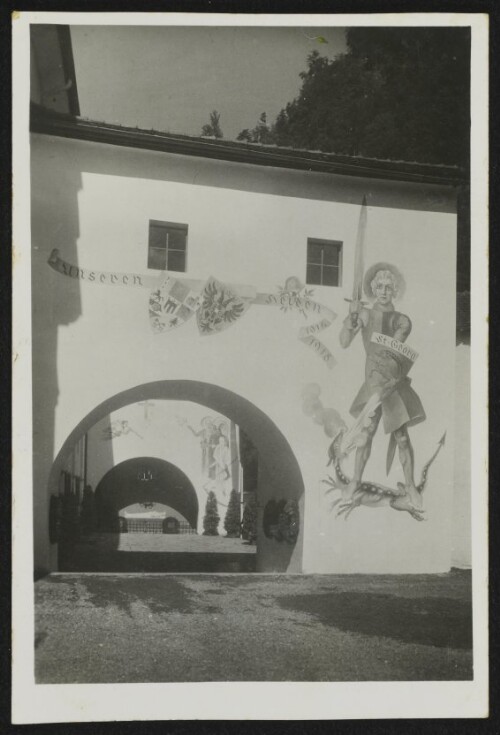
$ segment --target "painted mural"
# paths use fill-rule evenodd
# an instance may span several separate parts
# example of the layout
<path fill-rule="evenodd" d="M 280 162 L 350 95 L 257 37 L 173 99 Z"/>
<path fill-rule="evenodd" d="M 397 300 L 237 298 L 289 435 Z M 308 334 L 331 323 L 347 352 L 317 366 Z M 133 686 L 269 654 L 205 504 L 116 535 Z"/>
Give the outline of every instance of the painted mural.
<path fill-rule="evenodd" d="M 333 464 L 335 477 L 330 475 L 323 482 L 328 485 L 327 493 L 339 491 L 341 495 L 331 503 L 331 511 L 338 505 L 337 518 L 343 515 L 346 520 L 354 509 L 361 506 L 370 507 L 390 507 L 395 510 L 406 511 L 417 521 L 425 520 L 423 506 L 423 495 L 427 482 L 429 469 L 445 442 L 445 435 L 441 438 L 435 451 L 422 469 L 419 482 L 416 489 L 421 508 L 415 507 L 408 497 L 405 484 L 397 482 L 397 490 L 377 483 L 364 481 L 360 482 L 355 491 L 349 496 L 349 487 L 352 481 L 345 473 L 342 467 L 342 460 L 344 456 L 340 448 L 343 433 L 339 432 L 329 448 L 329 464 Z"/>
<path fill-rule="evenodd" d="M 429 469 L 444 444 L 444 436 L 416 482 L 414 451 L 408 429 L 426 419 L 425 410 L 408 374 L 419 355 L 407 342 L 412 329 L 411 318 L 395 307 L 394 302 L 404 295 L 405 277 L 393 263 L 378 262 L 365 269 L 365 247 L 367 224 L 367 206 L 364 198 L 360 212 L 355 244 L 353 281 L 348 313 L 342 324 L 339 335 L 340 348 L 347 350 L 359 334 L 365 350 L 365 378 L 353 400 L 350 411 L 354 420 L 349 427 L 335 407 L 324 407 L 320 397 L 322 389 L 316 384 L 308 384 L 303 391 L 303 411 L 321 426 L 332 441 L 328 450 L 328 461 L 335 473 L 323 481 L 328 485 L 327 493 L 337 492 L 341 495 L 331 504 L 337 515 L 346 518 L 359 506 L 376 507 L 387 505 L 395 510 L 408 512 L 417 522 L 424 520 L 423 496 Z M 330 370 L 336 365 L 336 358 L 318 337 L 336 318 L 335 312 L 315 300 L 313 289 L 305 287 L 299 278 L 291 276 L 272 293 L 258 291 L 255 286 L 226 284 L 211 276 L 205 280 L 183 279 L 166 272 L 158 276 L 90 271 L 70 265 L 54 250 L 49 259 L 49 266 L 69 277 L 102 284 L 150 288 L 149 313 L 151 328 L 156 335 L 183 326 L 195 316 L 200 335 L 213 335 L 231 327 L 241 320 L 251 305 L 276 306 L 282 313 L 297 312 L 307 321 L 298 331 L 298 339 L 315 352 Z M 233 484 L 232 464 L 238 460 L 230 446 L 229 428 L 208 415 L 195 430 L 184 418 L 178 421 L 200 440 L 203 487 L 206 493 L 214 492 L 219 504 L 226 507 Z M 388 475 L 397 452 L 403 478 L 394 488 L 364 480 L 364 474 L 372 449 L 372 443 L 381 423 L 388 438 L 386 469 Z M 110 431 L 113 437 L 127 433 L 131 427 L 112 425 Z M 353 457 L 353 468 L 350 474 L 343 466 L 351 453 Z"/>
<path fill-rule="evenodd" d="M 101 438 L 104 441 L 110 441 L 119 437 L 129 435 L 131 432 L 143 440 L 143 436 L 140 434 L 130 425 L 128 420 L 115 420 L 110 423 L 110 425 L 103 428 Z"/>
<path fill-rule="evenodd" d="M 317 335 L 330 326 L 337 316 L 333 310 L 313 299 L 313 289 L 306 289 L 298 277 L 292 276 L 286 279 L 285 286 L 277 286 L 277 293 L 258 292 L 254 286 L 225 284 L 210 276 L 206 281 L 175 277 L 165 272 L 160 276 L 154 276 L 114 272 L 94 271 L 69 264 L 61 258 L 57 249 L 53 249 L 47 262 L 54 270 L 68 277 L 103 285 L 150 288 L 149 311 L 150 324 L 154 333 L 158 334 L 185 325 L 196 313 L 198 330 L 201 335 L 217 334 L 238 322 L 252 304 L 264 306 L 278 306 L 281 312 L 298 311 L 309 323 L 300 328 L 297 336 L 300 341 L 314 351 L 330 370 L 336 363 L 334 356 Z"/>
<path fill-rule="evenodd" d="M 333 465 L 335 476 L 329 475 L 325 482 L 328 486 L 327 493 L 339 491 L 340 495 L 331 505 L 331 510 L 337 507 L 337 517 L 342 516 L 347 519 L 354 509 L 360 506 L 375 507 L 389 506 L 395 510 L 408 512 L 416 521 L 424 521 L 423 495 L 427 482 L 429 469 L 445 442 L 445 434 L 440 440 L 436 450 L 424 466 L 418 484 L 415 480 L 415 457 L 408 429 L 426 419 L 425 411 L 408 374 L 419 354 L 406 343 L 412 327 L 410 317 L 396 309 L 393 302 L 404 293 L 405 279 L 396 266 L 383 262 L 375 263 L 363 273 L 361 260 L 356 265 L 353 295 L 339 335 L 340 346 L 346 350 L 360 332 L 365 351 L 365 379 L 354 399 L 350 409 L 351 416 L 355 419 L 349 429 L 336 409 L 325 409 L 320 399 L 321 389 L 315 384 L 306 386 L 303 392 L 303 411 L 324 427 L 325 433 L 333 439 L 328 451 L 328 465 Z M 362 479 L 372 450 L 372 442 L 380 423 L 389 438 L 386 462 L 386 473 L 390 472 L 397 447 L 404 482 L 398 482 L 394 488 Z M 352 451 L 354 455 L 353 473 L 350 478 L 341 464 Z M 368 301 L 361 301 L 361 287 Z M 361 217 L 360 231 L 364 228 Z"/>
<path fill-rule="evenodd" d="M 199 441 L 201 452 L 201 469 L 203 488 L 207 494 L 214 492 L 219 505 L 227 507 L 234 482 L 234 464 L 240 460 L 236 452 L 234 457 L 230 445 L 230 422 L 223 418 L 215 416 L 206 416 L 201 420 L 199 428 L 192 427 L 184 417 L 178 417 L 179 425 L 189 430 Z"/>

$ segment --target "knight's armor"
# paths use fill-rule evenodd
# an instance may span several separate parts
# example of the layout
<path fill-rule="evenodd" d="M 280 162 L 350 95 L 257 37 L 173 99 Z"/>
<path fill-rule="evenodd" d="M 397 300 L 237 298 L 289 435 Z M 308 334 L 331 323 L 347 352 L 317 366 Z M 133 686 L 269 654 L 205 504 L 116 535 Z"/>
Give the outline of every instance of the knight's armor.
<path fill-rule="evenodd" d="M 419 397 L 410 385 L 411 381 L 407 374 L 412 364 L 410 360 L 383 345 L 372 342 L 373 333 L 380 333 L 404 343 L 411 330 L 411 321 L 407 316 L 390 308 L 385 308 L 375 304 L 371 310 L 363 310 L 359 320 L 360 325 L 354 329 L 348 327 L 349 316 L 344 323 L 344 329 L 351 333 L 347 338 L 349 343 L 357 332 L 361 330 L 366 355 L 365 380 L 354 400 L 350 410 L 351 415 L 357 418 L 372 395 L 379 393 L 382 397 L 381 407 L 383 424 L 385 433 L 392 433 L 404 425 L 410 426 L 425 420 L 426 416 Z"/>

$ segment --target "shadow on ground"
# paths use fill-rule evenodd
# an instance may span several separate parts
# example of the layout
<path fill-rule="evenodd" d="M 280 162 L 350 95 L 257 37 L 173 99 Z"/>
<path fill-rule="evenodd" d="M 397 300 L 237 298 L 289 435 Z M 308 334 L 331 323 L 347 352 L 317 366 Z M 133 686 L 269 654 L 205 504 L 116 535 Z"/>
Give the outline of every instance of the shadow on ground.
<path fill-rule="evenodd" d="M 94 607 L 103 610 L 114 608 L 131 616 L 133 609 L 134 603 L 143 603 L 153 614 L 176 613 L 188 614 L 194 612 L 194 608 L 189 591 L 181 582 L 173 578 L 169 578 L 166 595 L 166 585 L 163 577 L 122 576 L 114 578 L 111 585 L 109 577 L 89 575 L 90 576 L 60 577 L 55 576 L 51 577 L 52 583 L 66 585 L 65 595 L 74 600 L 83 598 Z"/>
<path fill-rule="evenodd" d="M 61 572 L 109 573 L 251 573 L 256 571 L 256 547 L 248 545 L 240 539 L 234 539 L 223 537 L 208 537 L 201 535 L 173 535 L 140 533 L 128 534 L 95 533 L 80 539 L 70 547 L 62 549 L 59 558 L 59 568 Z"/>
<path fill-rule="evenodd" d="M 35 677 L 38 684 L 77 683 L 244 681 L 432 681 L 468 680 L 472 679 L 471 574 L 374 576 L 367 575 L 339 576 L 331 575 L 89 574 L 52 574 L 36 583 Z"/>
<path fill-rule="evenodd" d="M 382 636 L 406 643 L 465 649 L 471 649 L 472 642 L 471 604 L 454 599 L 444 598 L 408 598 L 385 594 L 365 594 L 358 592 L 335 592 L 308 596 L 300 595 L 279 598 L 279 604 L 285 609 L 297 612 L 304 612 L 316 618 L 323 624 L 348 632 L 372 636 Z"/>
<path fill-rule="evenodd" d="M 87 551 L 85 556 L 81 555 L 68 556 L 61 566 L 61 572 L 114 573 L 195 573 L 199 572 L 212 573 L 248 573 L 255 572 L 256 566 L 256 554 L 244 554 L 180 552 L 154 552 L 112 551 L 104 555 Z"/>

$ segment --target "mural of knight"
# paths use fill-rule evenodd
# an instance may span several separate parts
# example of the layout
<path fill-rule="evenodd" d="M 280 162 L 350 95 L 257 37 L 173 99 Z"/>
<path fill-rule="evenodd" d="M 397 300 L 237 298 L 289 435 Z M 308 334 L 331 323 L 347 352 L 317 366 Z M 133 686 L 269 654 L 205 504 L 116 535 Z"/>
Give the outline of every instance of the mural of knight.
<path fill-rule="evenodd" d="M 385 433 L 390 435 L 387 459 L 387 473 L 389 473 L 397 444 L 405 482 L 392 502 L 392 507 L 399 510 L 414 511 L 418 515 L 422 508 L 422 498 L 415 485 L 413 450 L 407 428 L 426 419 L 421 400 L 411 386 L 407 374 L 412 365 L 413 351 L 402 348 L 412 329 L 410 318 L 394 308 L 393 300 L 403 293 L 404 278 L 395 266 L 385 263 L 378 263 L 368 269 L 364 279 L 364 292 L 368 299 L 375 302 L 370 310 L 359 301 L 352 300 L 340 334 L 340 345 L 346 349 L 360 331 L 366 353 L 365 380 L 354 400 L 350 412 L 357 420 L 355 427 L 351 432 L 355 446 L 355 461 L 353 477 L 344 490 L 344 496 L 347 501 L 356 502 L 356 494 L 360 489 L 363 472 L 370 456 L 373 437 L 382 418 Z"/>

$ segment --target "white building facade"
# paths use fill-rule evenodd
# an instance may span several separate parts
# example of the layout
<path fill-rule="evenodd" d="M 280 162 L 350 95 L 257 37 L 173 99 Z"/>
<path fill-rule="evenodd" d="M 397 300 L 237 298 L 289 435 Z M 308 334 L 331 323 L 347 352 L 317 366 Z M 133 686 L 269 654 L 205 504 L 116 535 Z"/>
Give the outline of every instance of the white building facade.
<path fill-rule="evenodd" d="M 186 401 L 227 417 L 246 432 L 259 451 L 259 524 L 269 499 L 298 503 L 299 535 L 292 545 L 258 534 L 257 571 L 320 573 L 369 573 L 446 572 L 451 568 L 455 488 L 455 293 L 458 178 L 448 169 L 354 160 L 143 133 L 42 115 L 32 126 L 32 246 L 35 568 L 48 571 L 57 568 L 57 544 L 49 543 L 49 498 L 58 491 L 58 476 L 81 437 L 111 414 L 139 401 Z M 345 522 L 330 509 L 336 493 L 328 493 L 330 435 L 325 432 L 324 411 L 333 410 L 350 426 L 349 408 L 364 378 L 365 355 L 360 337 L 345 351 L 339 345 L 339 334 L 352 291 L 356 242 L 363 198 L 366 202 L 365 267 L 381 261 L 395 264 L 404 275 L 407 290 L 395 307 L 410 317 L 413 327 L 407 342 L 418 355 L 409 375 L 426 411 L 426 420 L 409 430 L 415 453 L 416 481 L 446 431 L 446 443 L 431 468 L 425 493 L 426 523 L 417 523 L 409 514 L 389 508 L 357 508 Z M 168 275 L 200 295 L 211 278 L 244 308 L 222 331 L 205 332 L 196 307 L 181 325 L 155 332 L 149 298 Z M 388 478 L 384 469 L 388 438 L 380 427 L 364 477 L 394 488 L 403 475 L 397 457 Z M 181 236 L 184 261 L 166 272 L 155 259 L 155 226 Z M 318 286 L 315 253 L 331 253 L 337 253 L 332 272 L 326 274 L 330 261 L 319 263 L 324 284 Z M 289 293 L 318 304 L 301 313 Z M 98 461 L 86 456 L 94 487 L 99 482 Z"/>

